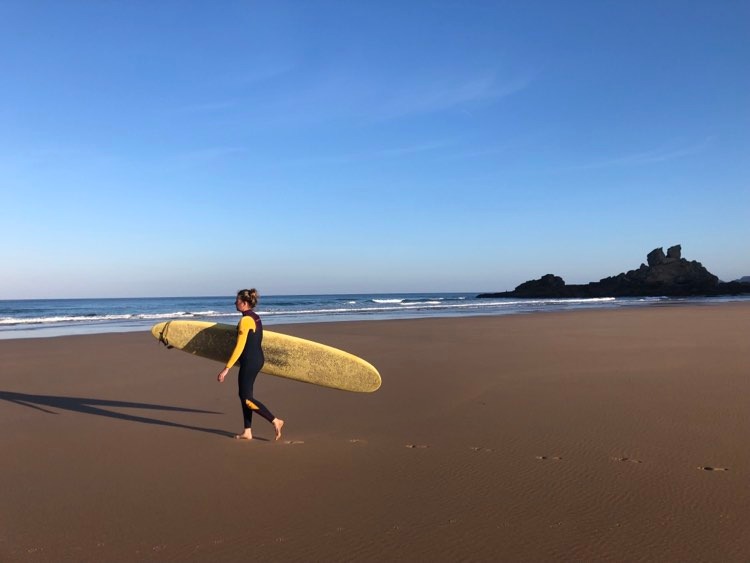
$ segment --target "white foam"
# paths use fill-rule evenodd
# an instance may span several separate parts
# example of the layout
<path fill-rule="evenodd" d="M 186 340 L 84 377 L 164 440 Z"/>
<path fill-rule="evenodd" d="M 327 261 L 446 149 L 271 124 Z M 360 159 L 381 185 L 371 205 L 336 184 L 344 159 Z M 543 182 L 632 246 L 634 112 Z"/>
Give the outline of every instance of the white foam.
<path fill-rule="evenodd" d="M 283 311 L 259 311 L 258 315 L 273 316 L 302 315 L 309 314 L 365 313 L 377 313 L 381 312 L 426 309 L 438 309 L 442 310 L 461 309 L 485 309 L 514 307 L 522 305 L 569 304 L 605 302 L 615 301 L 615 298 L 592 298 L 590 299 L 546 299 L 509 301 L 479 300 L 461 303 L 431 302 L 415 302 L 403 303 L 399 300 L 391 300 L 387 303 L 397 303 L 399 306 L 380 306 L 352 308 L 310 309 L 303 309 Z"/>
<path fill-rule="evenodd" d="M 153 320 L 177 318 L 211 317 L 218 316 L 231 316 L 231 313 L 222 313 L 212 310 L 207 311 L 195 312 L 186 312 L 182 311 L 161 313 L 121 314 L 97 315 L 77 315 L 23 318 L 11 317 L 6 317 L 0 318 L 0 325 L 20 325 L 43 324 L 70 323 L 91 323 L 113 321 L 136 320 Z"/>
<path fill-rule="evenodd" d="M 573 305 L 602 303 L 616 301 L 612 296 L 603 298 L 543 299 L 504 300 L 500 299 L 478 299 L 455 301 L 444 301 L 438 298 L 427 298 L 423 301 L 410 301 L 405 298 L 372 299 L 372 306 L 350 307 L 358 301 L 347 301 L 347 307 L 312 309 L 299 309 L 258 311 L 262 315 L 278 317 L 314 315 L 373 314 L 401 311 L 433 310 L 440 311 L 487 311 L 507 309 L 523 309 L 529 307 L 537 308 L 547 305 Z M 25 318 L 8 316 L 0 318 L 0 326 L 4 327 L 29 325 L 82 324 L 88 323 L 95 324 L 120 321 L 148 321 L 177 318 L 190 318 L 233 317 L 237 313 L 227 311 L 205 310 L 196 312 L 178 311 L 159 313 L 89 315 L 65 315 Z"/>
<path fill-rule="evenodd" d="M 115 320 L 127 320 L 135 317 L 129 314 L 124 315 L 83 316 L 62 316 L 46 317 L 24 318 L 19 318 L 7 317 L 0 320 L 0 325 L 45 324 L 71 322 L 89 322 Z"/>
<path fill-rule="evenodd" d="M 209 311 L 193 312 L 181 312 L 163 313 L 143 314 L 139 314 L 136 318 L 147 320 L 155 320 L 153 319 L 189 317 L 187 318 L 200 317 L 229 316 L 234 313 L 222 313 L 210 310 Z"/>

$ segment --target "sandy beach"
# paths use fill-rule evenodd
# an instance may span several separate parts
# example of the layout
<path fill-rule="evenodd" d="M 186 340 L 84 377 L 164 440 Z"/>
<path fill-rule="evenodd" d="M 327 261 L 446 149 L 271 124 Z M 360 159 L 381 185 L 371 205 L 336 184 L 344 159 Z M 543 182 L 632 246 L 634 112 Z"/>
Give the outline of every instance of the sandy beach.
<path fill-rule="evenodd" d="M 0 561 L 572 561 L 749 561 L 750 557 L 750 303 L 703 306 L 673 306 L 490 317 L 308 324 L 270 328 L 339 347 L 365 358 L 380 370 L 384 386 L 374 394 L 350 394 L 261 375 L 255 394 L 287 423 L 282 441 L 274 443 L 272 427 L 257 416 L 252 443 L 230 438 L 242 426 L 234 370 L 223 386 L 214 379 L 221 365 L 164 348 L 146 332 L 0 341 Z"/>

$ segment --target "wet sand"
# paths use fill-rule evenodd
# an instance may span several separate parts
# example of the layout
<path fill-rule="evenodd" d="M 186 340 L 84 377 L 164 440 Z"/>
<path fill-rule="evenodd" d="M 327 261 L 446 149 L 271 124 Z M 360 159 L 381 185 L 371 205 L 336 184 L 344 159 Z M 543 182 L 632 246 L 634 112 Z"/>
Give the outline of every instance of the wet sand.
<path fill-rule="evenodd" d="M 0 561 L 460 561 L 750 561 L 750 304 L 704 306 L 674 306 L 491 317 L 334 323 L 268 327 L 349 350 L 376 365 L 384 381 L 375 394 L 350 394 L 261 375 L 255 395 L 287 422 L 282 441 L 274 443 L 272 426 L 256 416 L 252 443 L 230 438 L 242 426 L 234 370 L 222 386 L 214 379 L 221 365 L 161 347 L 147 332 L 0 341 Z"/>

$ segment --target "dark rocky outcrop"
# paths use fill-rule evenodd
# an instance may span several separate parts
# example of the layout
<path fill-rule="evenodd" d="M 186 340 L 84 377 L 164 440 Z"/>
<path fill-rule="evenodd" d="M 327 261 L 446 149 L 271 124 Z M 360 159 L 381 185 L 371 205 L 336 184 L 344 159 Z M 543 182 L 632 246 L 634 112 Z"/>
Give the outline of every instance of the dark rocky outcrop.
<path fill-rule="evenodd" d="M 669 248 L 667 254 L 667 259 L 670 260 L 680 260 L 681 258 L 681 245 L 676 245 L 674 246 Z"/>
<path fill-rule="evenodd" d="M 525 282 L 509 292 L 479 294 L 478 297 L 509 297 L 546 298 L 550 297 L 571 298 L 609 297 L 670 296 L 708 296 L 750 293 L 750 284 L 739 281 L 724 283 L 706 269 L 700 262 L 687 260 L 681 257 L 681 245 L 670 247 L 665 255 L 662 248 L 653 249 L 647 256 L 647 264 L 643 264 L 637 269 L 583 285 L 566 285 L 563 279 L 552 274 L 548 274 L 539 279 Z"/>
<path fill-rule="evenodd" d="M 561 277 L 548 274 L 537 280 L 533 280 L 523 283 L 516 288 L 515 292 L 520 293 L 527 293 L 532 294 L 535 296 L 555 296 L 565 289 L 565 282 Z"/>

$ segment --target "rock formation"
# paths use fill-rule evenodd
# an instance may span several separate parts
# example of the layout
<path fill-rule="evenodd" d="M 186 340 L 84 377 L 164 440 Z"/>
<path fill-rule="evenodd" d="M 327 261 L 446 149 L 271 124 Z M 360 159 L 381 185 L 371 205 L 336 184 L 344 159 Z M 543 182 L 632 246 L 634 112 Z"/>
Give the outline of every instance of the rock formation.
<path fill-rule="evenodd" d="M 536 298 L 559 297 L 563 298 L 665 296 L 707 296 L 750 293 L 750 284 L 738 282 L 723 283 L 719 281 L 718 277 L 710 273 L 700 262 L 687 260 L 681 257 L 681 245 L 669 247 L 666 256 L 662 248 L 656 248 L 647 255 L 647 263 L 634 270 L 584 285 L 566 285 L 563 279 L 552 274 L 547 274 L 537 280 L 531 280 L 523 283 L 510 292 L 482 294 L 477 297 L 521 297 Z"/>

